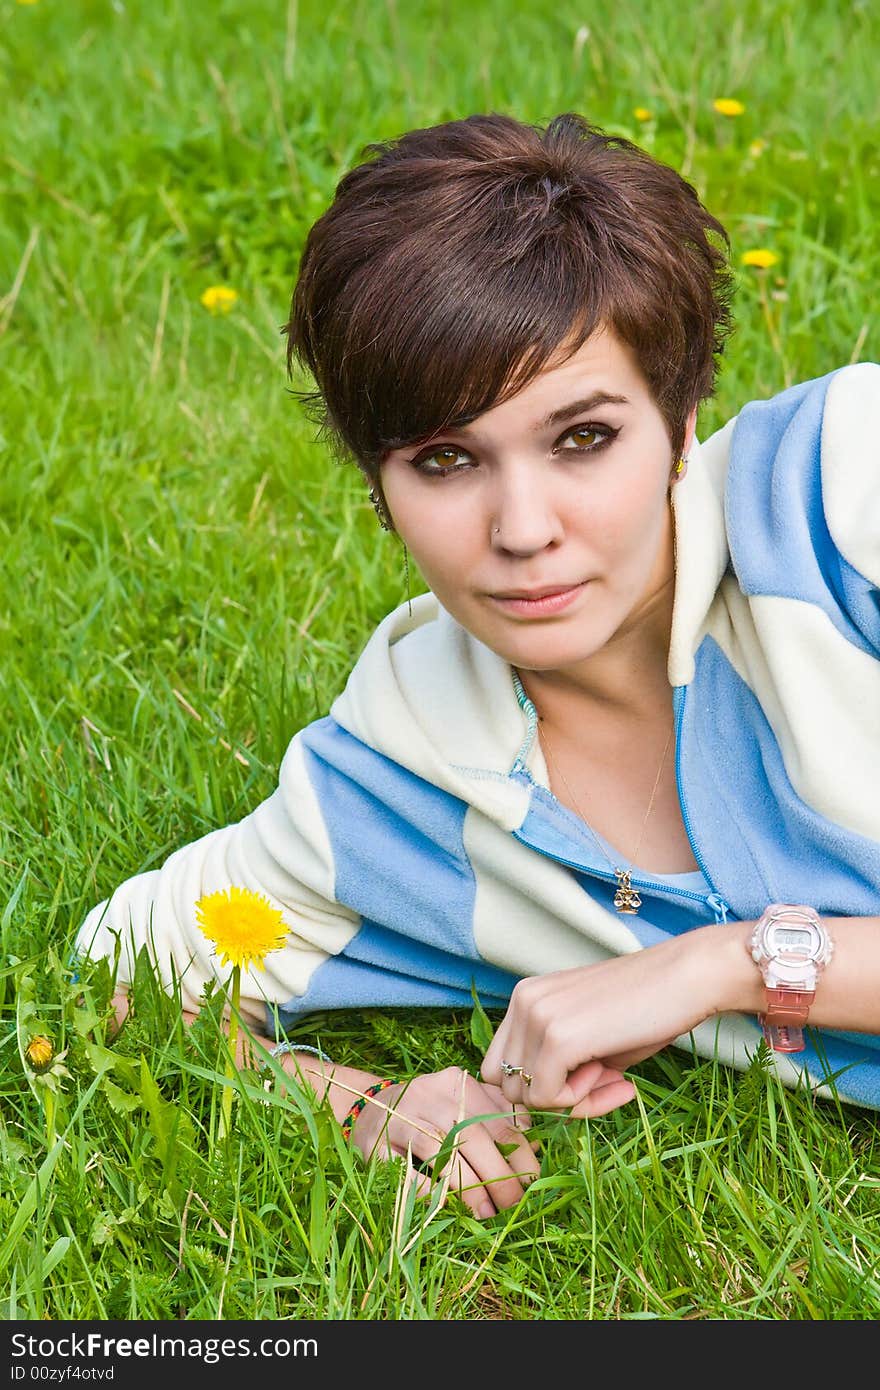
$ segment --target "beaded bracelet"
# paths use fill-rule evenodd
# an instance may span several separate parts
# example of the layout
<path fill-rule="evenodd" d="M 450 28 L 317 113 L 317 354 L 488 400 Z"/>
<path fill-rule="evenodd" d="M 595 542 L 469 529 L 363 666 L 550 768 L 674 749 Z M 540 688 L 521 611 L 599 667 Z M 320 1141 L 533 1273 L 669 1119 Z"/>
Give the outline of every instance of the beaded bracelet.
<path fill-rule="evenodd" d="M 274 1058 L 297 1052 L 301 1052 L 316 1056 L 321 1062 L 330 1063 L 332 1059 L 319 1048 L 294 1041 L 284 1039 L 271 1048 L 270 1055 Z"/>
<path fill-rule="evenodd" d="M 356 1120 L 370 1099 L 385 1089 L 399 1083 L 394 1079 L 384 1079 L 368 1087 L 363 1094 L 352 1105 L 341 1124 L 342 1137 L 347 1140 L 350 1138 Z"/>

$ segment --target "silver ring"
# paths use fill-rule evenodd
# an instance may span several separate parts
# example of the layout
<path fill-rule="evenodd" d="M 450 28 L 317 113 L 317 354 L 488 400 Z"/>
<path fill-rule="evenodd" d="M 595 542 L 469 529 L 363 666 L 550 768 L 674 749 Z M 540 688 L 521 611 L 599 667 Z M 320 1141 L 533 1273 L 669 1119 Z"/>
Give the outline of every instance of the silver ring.
<path fill-rule="evenodd" d="M 534 1078 L 521 1066 L 511 1064 L 503 1059 L 500 1064 L 500 1068 L 503 1074 L 507 1077 L 518 1075 L 522 1078 L 524 1085 L 529 1086 Z"/>

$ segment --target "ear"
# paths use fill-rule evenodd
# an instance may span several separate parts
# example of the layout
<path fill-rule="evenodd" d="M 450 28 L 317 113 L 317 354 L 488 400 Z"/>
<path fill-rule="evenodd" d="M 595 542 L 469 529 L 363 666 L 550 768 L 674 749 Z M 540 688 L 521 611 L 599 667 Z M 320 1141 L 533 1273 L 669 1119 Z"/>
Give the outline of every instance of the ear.
<path fill-rule="evenodd" d="M 686 457 L 691 449 L 696 429 L 696 423 L 698 411 L 698 406 L 695 405 L 687 419 L 684 438 L 683 455 Z"/>
<path fill-rule="evenodd" d="M 687 469 L 688 455 L 693 443 L 695 432 L 698 407 L 694 406 L 686 420 L 682 450 L 678 458 L 673 462 L 669 477 L 669 485 L 670 489 L 684 478 Z"/>

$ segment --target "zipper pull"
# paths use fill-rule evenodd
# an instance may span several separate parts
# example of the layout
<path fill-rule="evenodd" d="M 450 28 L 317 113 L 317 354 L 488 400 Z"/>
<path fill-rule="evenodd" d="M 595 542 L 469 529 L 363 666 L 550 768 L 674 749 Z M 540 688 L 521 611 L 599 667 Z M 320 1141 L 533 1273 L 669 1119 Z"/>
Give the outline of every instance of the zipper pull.
<path fill-rule="evenodd" d="M 712 909 L 715 915 L 715 920 L 717 924 L 726 924 L 729 908 L 719 894 L 712 893 L 707 896 L 706 902 Z"/>

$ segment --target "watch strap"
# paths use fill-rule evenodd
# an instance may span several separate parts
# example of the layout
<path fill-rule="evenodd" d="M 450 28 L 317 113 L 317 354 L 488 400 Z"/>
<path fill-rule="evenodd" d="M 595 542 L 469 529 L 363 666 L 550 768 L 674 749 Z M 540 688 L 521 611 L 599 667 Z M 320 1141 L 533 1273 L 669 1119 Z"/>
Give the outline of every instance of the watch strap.
<path fill-rule="evenodd" d="M 815 998 L 815 989 L 803 990 L 781 987 L 769 987 L 765 989 L 766 1006 L 764 1016 L 768 1022 L 775 1025 L 796 1026 L 802 1027 L 806 1023 L 810 1008 Z"/>
<path fill-rule="evenodd" d="M 768 986 L 765 991 L 766 1011 L 758 1017 L 766 1040 L 776 1051 L 785 1052 L 801 1051 L 805 1047 L 803 1029 L 815 996 L 815 990 L 803 990 Z"/>

